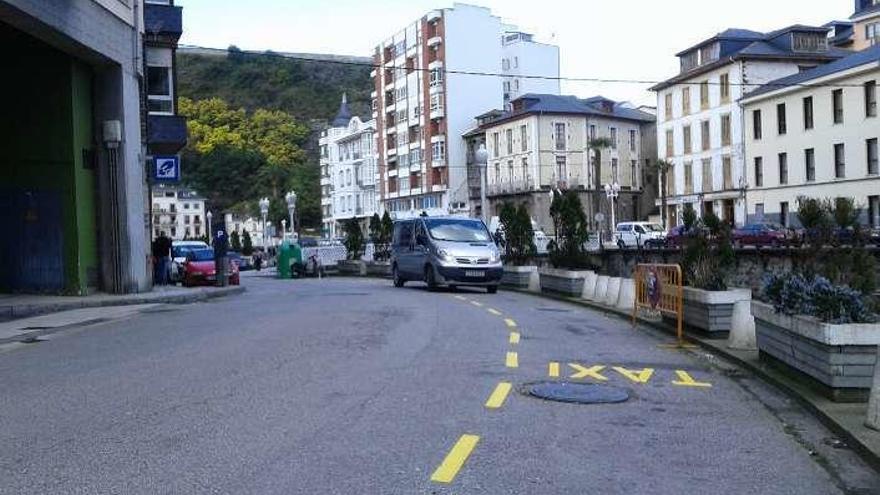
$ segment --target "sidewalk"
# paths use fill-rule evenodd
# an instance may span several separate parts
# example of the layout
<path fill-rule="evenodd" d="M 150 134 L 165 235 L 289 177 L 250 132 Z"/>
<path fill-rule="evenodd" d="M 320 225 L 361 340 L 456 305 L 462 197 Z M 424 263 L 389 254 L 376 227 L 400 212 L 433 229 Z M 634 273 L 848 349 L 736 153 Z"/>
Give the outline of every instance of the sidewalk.
<path fill-rule="evenodd" d="M 244 286 L 186 288 L 171 286 L 157 286 L 150 292 L 134 294 L 114 295 L 100 293 L 88 296 L 64 296 L 13 294 L 0 294 L 0 321 L 3 321 L 75 309 L 100 307 L 168 303 L 176 304 L 189 303 L 228 295 L 239 294 L 245 291 Z"/>
<path fill-rule="evenodd" d="M 801 404 L 874 468 L 880 470 L 880 432 L 867 428 L 864 424 L 867 412 L 867 403 L 840 403 L 831 401 L 792 376 L 760 360 L 758 351 L 745 351 L 728 349 L 726 339 L 714 340 L 686 332 L 686 340 L 700 347 L 748 370 L 779 389 Z M 569 302 L 631 320 L 631 313 L 587 300 L 514 289 L 505 289 Z M 640 324 L 674 335 L 676 330 L 671 323 L 639 320 Z"/>

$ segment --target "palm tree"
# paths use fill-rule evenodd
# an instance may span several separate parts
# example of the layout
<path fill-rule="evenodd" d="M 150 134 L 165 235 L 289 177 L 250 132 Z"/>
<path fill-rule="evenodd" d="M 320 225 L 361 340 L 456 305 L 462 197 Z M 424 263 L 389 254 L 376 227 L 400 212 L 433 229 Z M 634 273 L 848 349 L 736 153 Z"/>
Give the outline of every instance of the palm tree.
<path fill-rule="evenodd" d="M 673 163 L 663 159 L 659 159 L 654 163 L 659 173 L 659 177 L 661 200 L 661 218 L 664 229 L 668 228 L 667 219 L 667 185 L 666 183 L 668 171 L 673 167 Z"/>
<path fill-rule="evenodd" d="M 593 215 L 599 212 L 601 207 L 602 179 L 601 170 L 602 158 L 601 156 L 602 150 L 612 146 L 612 142 L 609 138 L 603 137 L 600 137 L 589 140 L 588 151 L 592 151 L 594 155 L 592 159 L 594 183 L 593 206 Z M 594 218 L 587 220 L 592 224 Z"/>

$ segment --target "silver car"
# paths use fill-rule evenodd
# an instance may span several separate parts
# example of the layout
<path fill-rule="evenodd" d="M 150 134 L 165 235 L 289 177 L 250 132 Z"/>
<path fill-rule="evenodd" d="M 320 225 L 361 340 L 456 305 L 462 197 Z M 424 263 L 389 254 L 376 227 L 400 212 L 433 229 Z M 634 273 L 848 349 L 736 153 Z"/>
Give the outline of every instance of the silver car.
<path fill-rule="evenodd" d="M 496 292 L 503 273 L 500 253 L 491 235 L 482 220 L 457 217 L 419 217 L 395 222 L 392 244 L 392 273 L 395 287 L 401 287 L 408 281 L 424 281 L 431 290 L 443 285 L 453 288 L 457 286 L 483 286 L 490 293 Z"/>

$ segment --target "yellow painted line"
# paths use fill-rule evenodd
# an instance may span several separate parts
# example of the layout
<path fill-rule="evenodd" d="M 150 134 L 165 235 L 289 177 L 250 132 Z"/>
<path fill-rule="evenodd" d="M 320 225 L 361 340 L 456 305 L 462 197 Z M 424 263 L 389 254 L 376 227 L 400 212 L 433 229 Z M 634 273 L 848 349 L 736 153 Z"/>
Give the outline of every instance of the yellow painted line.
<path fill-rule="evenodd" d="M 468 299 L 463 296 L 459 295 L 455 295 L 454 298 L 463 301 L 468 301 L 466 300 Z"/>
<path fill-rule="evenodd" d="M 679 345 L 679 344 L 674 343 L 672 344 L 658 344 L 657 347 L 663 349 L 668 349 L 672 350 L 679 349 L 690 349 L 697 348 L 697 346 L 692 344 L 683 344 Z"/>
<path fill-rule="evenodd" d="M 686 371 L 680 370 L 674 370 L 679 379 L 672 382 L 673 385 L 681 386 L 694 387 L 698 387 L 707 388 L 712 387 L 712 384 L 707 382 L 699 382 L 693 379 Z"/>
<path fill-rule="evenodd" d="M 488 308 L 487 311 L 492 314 L 496 316 L 501 316 L 502 314 L 501 312 L 493 308 Z"/>
<path fill-rule="evenodd" d="M 548 375 L 551 377 L 555 377 L 553 378 L 559 377 L 560 370 L 559 363 L 557 362 L 550 362 L 548 368 Z"/>
<path fill-rule="evenodd" d="M 506 357 L 506 362 L 505 360 L 506 367 L 513 368 L 518 368 L 518 352 L 507 352 Z"/>
<path fill-rule="evenodd" d="M 500 382 L 496 387 L 486 402 L 485 407 L 492 409 L 500 408 L 504 403 L 507 396 L 512 388 L 512 384 L 508 382 Z"/>
<path fill-rule="evenodd" d="M 471 304 L 472 304 L 478 307 L 482 307 L 483 305 L 483 304 L 477 301 L 473 301 L 472 299 Z"/>
<path fill-rule="evenodd" d="M 575 363 L 569 363 L 570 367 L 576 371 L 569 378 L 576 379 L 585 378 L 589 377 L 601 381 L 606 381 L 609 379 L 599 373 L 606 367 L 603 365 L 596 365 L 588 368 Z"/>
<path fill-rule="evenodd" d="M 520 341 L 521 336 L 519 332 L 511 331 L 509 337 L 509 343 L 512 344 L 518 344 Z"/>
<path fill-rule="evenodd" d="M 654 369 L 650 368 L 645 368 L 641 370 L 631 370 L 621 367 L 613 367 L 613 369 L 622 375 L 634 382 L 639 383 L 647 383 L 650 379 L 653 373 L 654 373 Z"/>
<path fill-rule="evenodd" d="M 448 483 L 452 482 L 470 455 L 477 444 L 480 437 L 476 435 L 464 434 L 459 439 L 446 456 L 441 464 L 434 472 L 431 477 L 432 481 L 440 483 Z"/>
<path fill-rule="evenodd" d="M 507 318 L 504 320 L 506 325 L 511 328 L 513 328 L 517 327 L 517 323 L 513 320 L 509 318 Z"/>

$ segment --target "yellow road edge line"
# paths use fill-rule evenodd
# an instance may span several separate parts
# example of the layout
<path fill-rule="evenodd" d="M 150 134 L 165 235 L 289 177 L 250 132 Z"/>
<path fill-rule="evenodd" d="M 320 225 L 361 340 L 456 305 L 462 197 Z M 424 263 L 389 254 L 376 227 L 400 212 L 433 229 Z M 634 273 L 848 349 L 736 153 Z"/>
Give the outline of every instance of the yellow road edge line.
<path fill-rule="evenodd" d="M 464 434 L 459 439 L 446 456 L 440 465 L 434 472 L 431 477 L 432 481 L 440 483 L 448 483 L 452 482 L 463 465 L 466 461 L 477 444 L 480 438 L 479 436 L 470 434 Z"/>
<path fill-rule="evenodd" d="M 503 405 L 507 396 L 512 388 L 512 384 L 508 382 L 500 382 L 495 388 L 486 402 L 485 407 L 492 409 L 498 409 Z"/>
<path fill-rule="evenodd" d="M 505 366 L 511 368 L 518 368 L 518 353 L 511 351 L 506 353 L 506 357 Z"/>
<path fill-rule="evenodd" d="M 501 312 L 493 308 L 488 308 L 487 311 L 492 314 L 496 316 L 501 316 L 502 314 Z"/>
<path fill-rule="evenodd" d="M 555 378 L 560 376 L 559 375 L 560 371 L 560 367 L 558 362 L 550 362 L 548 366 L 548 375 Z"/>
<path fill-rule="evenodd" d="M 521 336 L 519 332 L 511 331 L 509 337 L 509 343 L 512 344 L 518 344 L 520 341 Z"/>
<path fill-rule="evenodd" d="M 508 318 L 504 319 L 505 323 L 508 327 L 513 328 L 517 327 L 517 323 L 512 319 Z"/>

